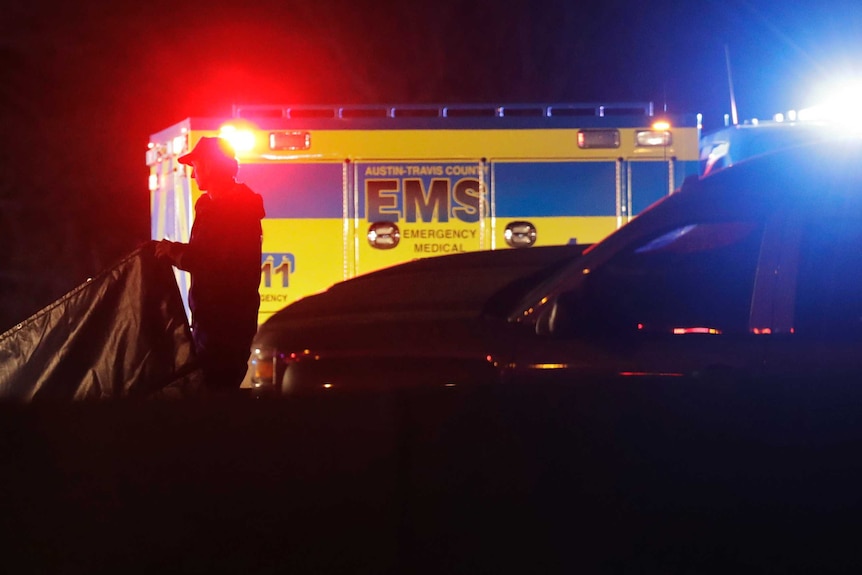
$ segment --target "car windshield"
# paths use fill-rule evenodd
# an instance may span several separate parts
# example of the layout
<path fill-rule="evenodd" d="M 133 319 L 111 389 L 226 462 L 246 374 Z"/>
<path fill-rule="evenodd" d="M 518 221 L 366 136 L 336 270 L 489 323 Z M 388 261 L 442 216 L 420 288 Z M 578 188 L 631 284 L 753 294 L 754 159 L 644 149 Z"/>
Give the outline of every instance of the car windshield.
<path fill-rule="evenodd" d="M 747 331 L 753 286 L 758 262 L 762 225 L 753 221 L 692 222 L 653 235 L 621 251 L 589 274 L 578 288 L 579 298 L 583 303 L 579 321 L 610 328 L 621 328 L 671 333 L 677 330 L 706 330 L 716 334 Z M 571 283 L 572 273 L 582 274 L 581 270 L 569 267 L 553 279 L 557 283 Z"/>
<path fill-rule="evenodd" d="M 670 333 L 689 330 L 725 333 L 747 331 L 751 300 L 760 244 L 759 226 L 751 222 L 694 223 L 677 228 L 633 249 L 619 254 L 587 279 L 585 287 L 596 307 L 614 318 L 613 323 L 639 330 Z"/>

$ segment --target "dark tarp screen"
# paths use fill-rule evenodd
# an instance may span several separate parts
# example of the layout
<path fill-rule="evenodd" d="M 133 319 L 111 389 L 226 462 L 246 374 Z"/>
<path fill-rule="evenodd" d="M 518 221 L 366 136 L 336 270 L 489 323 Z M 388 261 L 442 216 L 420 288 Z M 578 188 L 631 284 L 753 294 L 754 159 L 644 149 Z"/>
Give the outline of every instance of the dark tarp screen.
<path fill-rule="evenodd" d="M 55 400 L 80 400 L 182 395 L 191 392 L 200 385 L 200 373 L 196 366 L 193 343 L 187 318 L 171 265 L 155 258 L 155 242 L 147 242 L 120 261 L 0 336 L 0 400 L 22 401 Z"/>

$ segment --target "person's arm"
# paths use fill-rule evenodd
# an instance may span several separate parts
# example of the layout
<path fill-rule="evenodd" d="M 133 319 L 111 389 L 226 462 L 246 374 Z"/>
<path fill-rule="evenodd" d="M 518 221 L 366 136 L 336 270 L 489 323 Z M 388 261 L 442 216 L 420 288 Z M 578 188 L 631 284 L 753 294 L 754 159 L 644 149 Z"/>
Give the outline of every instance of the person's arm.
<path fill-rule="evenodd" d="M 174 266 L 182 270 L 188 271 L 183 265 L 183 257 L 189 245 L 164 239 L 157 242 L 155 246 L 155 256 L 162 259 L 167 259 Z"/>

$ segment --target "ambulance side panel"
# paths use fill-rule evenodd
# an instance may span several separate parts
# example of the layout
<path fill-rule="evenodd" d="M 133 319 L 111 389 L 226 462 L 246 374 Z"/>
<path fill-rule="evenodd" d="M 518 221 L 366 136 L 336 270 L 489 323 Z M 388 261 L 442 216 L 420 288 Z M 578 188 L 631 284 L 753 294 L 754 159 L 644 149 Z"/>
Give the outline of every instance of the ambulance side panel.
<path fill-rule="evenodd" d="M 346 241 L 345 224 L 348 218 L 345 184 L 344 164 L 339 162 L 242 164 L 238 178 L 263 197 L 266 214 L 263 224 L 264 234 L 260 288 L 261 300 L 260 316 L 262 321 L 295 299 L 291 294 L 310 295 L 350 276 L 350 271 L 346 266 L 350 249 Z"/>

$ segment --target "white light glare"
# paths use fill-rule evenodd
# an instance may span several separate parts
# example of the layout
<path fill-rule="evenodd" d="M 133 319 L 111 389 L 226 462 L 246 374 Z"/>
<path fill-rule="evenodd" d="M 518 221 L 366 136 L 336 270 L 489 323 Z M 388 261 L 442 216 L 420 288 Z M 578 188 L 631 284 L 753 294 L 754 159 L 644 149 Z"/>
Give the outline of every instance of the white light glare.
<path fill-rule="evenodd" d="M 176 155 L 180 155 L 185 152 L 187 139 L 184 135 L 175 137 L 168 143 L 169 147 L 168 152 Z"/>
<path fill-rule="evenodd" d="M 255 143 L 255 138 L 253 132 L 249 130 L 242 130 L 232 125 L 225 125 L 220 129 L 219 136 L 229 141 L 238 155 L 253 150 Z"/>
<path fill-rule="evenodd" d="M 837 84 L 827 91 L 827 96 L 821 104 L 799 110 L 798 115 L 800 121 L 811 121 L 834 122 L 841 126 L 856 129 L 862 128 L 862 85 L 862 81 L 857 81 Z"/>

